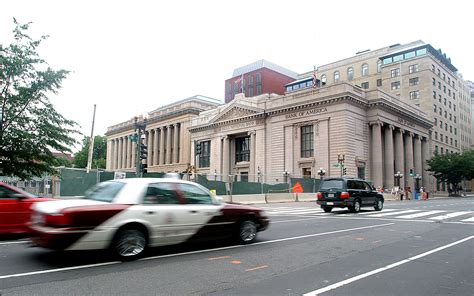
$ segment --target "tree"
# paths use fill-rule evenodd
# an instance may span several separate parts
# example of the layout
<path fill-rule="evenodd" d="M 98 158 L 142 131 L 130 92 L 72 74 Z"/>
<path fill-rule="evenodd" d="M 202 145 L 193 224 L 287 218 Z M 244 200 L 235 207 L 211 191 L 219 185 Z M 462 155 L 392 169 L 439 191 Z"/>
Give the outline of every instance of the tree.
<path fill-rule="evenodd" d="M 56 174 L 55 166 L 59 164 L 52 151 L 63 152 L 70 152 L 72 146 L 78 142 L 74 138 L 74 134 L 81 134 L 76 129 L 77 123 L 67 119 L 57 112 L 48 99 L 48 94 L 57 94 L 62 82 L 69 72 L 65 70 L 54 70 L 47 65 L 46 61 L 40 58 L 36 50 L 47 36 L 43 36 L 38 40 L 34 40 L 26 34 L 31 23 L 21 25 L 14 19 L 14 42 L 6 46 L 0 45 L 0 175 L 15 176 L 24 179 L 45 174 Z"/>
<path fill-rule="evenodd" d="M 92 168 L 97 168 L 97 167 L 105 169 L 106 163 L 106 150 L 107 140 L 105 136 L 98 135 L 94 137 L 94 142 L 92 162 Z M 74 163 L 75 167 L 82 168 L 86 168 L 87 166 L 88 154 L 90 141 L 90 137 L 84 137 L 82 144 L 82 149 L 74 155 Z"/>
<path fill-rule="evenodd" d="M 458 184 L 463 180 L 470 180 L 474 178 L 474 150 L 471 149 L 460 153 L 437 154 L 429 160 L 427 162 L 428 166 L 428 171 L 432 172 L 432 175 L 440 182 L 446 182 L 452 185 L 454 193 L 458 193 Z"/>

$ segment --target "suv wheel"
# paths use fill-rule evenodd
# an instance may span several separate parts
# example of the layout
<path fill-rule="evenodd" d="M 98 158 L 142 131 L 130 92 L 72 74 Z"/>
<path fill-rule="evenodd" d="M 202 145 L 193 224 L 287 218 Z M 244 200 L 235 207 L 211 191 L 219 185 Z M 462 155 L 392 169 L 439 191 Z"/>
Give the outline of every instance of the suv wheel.
<path fill-rule="evenodd" d="M 324 206 L 322 208 L 324 212 L 328 213 L 332 211 L 332 207 Z"/>
<path fill-rule="evenodd" d="M 359 198 L 358 200 L 357 198 L 354 202 L 353 206 L 349 208 L 351 212 L 356 213 L 358 213 L 360 211 L 361 205 Z"/>
<path fill-rule="evenodd" d="M 383 208 L 383 202 L 381 198 L 377 198 L 376 201 L 375 206 L 374 204 L 374 209 L 377 211 L 381 211 Z"/>

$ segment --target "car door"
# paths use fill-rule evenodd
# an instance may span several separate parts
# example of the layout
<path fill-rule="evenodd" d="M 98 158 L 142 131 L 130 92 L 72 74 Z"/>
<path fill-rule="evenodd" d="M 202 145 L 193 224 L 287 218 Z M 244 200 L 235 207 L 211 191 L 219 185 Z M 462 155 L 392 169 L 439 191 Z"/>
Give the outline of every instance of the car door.
<path fill-rule="evenodd" d="M 368 183 L 363 181 L 365 189 L 367 193 L 368 199 L 369 204 L 375 204 L 375 200 L 377 196 L 377 191 Z"/>
<path fill-rule="evenodd" d="M 347 192 L 349 193 L 351 200 L 355 200 L 357 198 L 361 199 L 361 193 L 357 183 L 353 180 L 347 180 Z"/>
<path fill-rule="evenodd" d="M 0 185 L 0 233 L 7 233 L 14 232 L 18 231 L 21 227 L 21 220 L 18 214 L 20 211 L 20 207 L 19 200 L 16 196 L 16 192 L 10 189 Z"/>

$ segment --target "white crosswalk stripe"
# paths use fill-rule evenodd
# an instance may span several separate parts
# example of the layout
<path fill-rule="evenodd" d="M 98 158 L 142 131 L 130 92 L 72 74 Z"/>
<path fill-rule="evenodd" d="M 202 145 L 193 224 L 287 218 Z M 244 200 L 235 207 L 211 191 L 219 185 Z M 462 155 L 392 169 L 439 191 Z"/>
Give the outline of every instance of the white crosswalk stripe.
<path fill-rule="evenodd" d="M 429 219 L 434 220 L 444 220 L 449 219 L 455 217 L 466 215 L 467 215 L 473 212 L 470 211 L 461 211 L 463 212 L 458 212 L 450 213 L 443 215 L 429 218 Z"/>
<path fill-rule="evenodd" d="M 433 215 L 441 213 L 446 211 L 440 210 L 431 210 L 433 211 L 429 211 L 418 213 L 407 215 L 394 217 L 394 218 L 411 219 L 416 218 Z"/>
<path fill-rule="evenodd" d="M 366 212 L 360 212 L 356 215 L 370 215 L 376 213 L 373 211 L 370 211 Z M 399 211 L 399 209 L 383 209 L 383 210 L 379 212 L 375 212 L 378 213 L 382 213 L 394 211 Z"/>
<path fill-rule="evenodd" d="M 367 215 L 367 217 L 382 217 L 394 215 L 407 214 L 409 213 L 420 212 L 420 210 L 403 210 L 405 211 L 394 212 L 384 213 L 371 215 Z"/>
<path fill-rule="evenodd" d="M 474 222 L 474 217 L 472 217 L 470 218 L 461 220 L 461 222 Z"/>

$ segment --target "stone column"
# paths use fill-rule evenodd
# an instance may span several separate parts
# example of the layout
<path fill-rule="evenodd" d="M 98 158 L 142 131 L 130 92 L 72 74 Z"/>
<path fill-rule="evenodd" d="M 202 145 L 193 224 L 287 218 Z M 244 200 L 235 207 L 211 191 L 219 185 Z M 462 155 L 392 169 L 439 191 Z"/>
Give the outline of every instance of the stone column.
<path fill-rule="evenodd" d="M 166 162 L 167 164 L 171 164 L 172 162 L 172 157 L 171 150 L 172 145 L 171 140 L 171 125 L 168 125 L 166 131 Z"/>
<path fill-rule="evenodd" d="M 414 182 L 413 178 L 409 174 L 410 169 L 414 168 L 413 149 L 413 133 L 409 132 L 405 133 L 405 172 L 404 177 L 405 175 L 406 183 L 405 181 L 406 186 L 410 187 L 413 194 L 414 186 Z"/>
<path fill-rule="evenodd" d="M 174 133 L 173 144 L 173 163 L 178 163 L 179 161 L 179 150 L 178 145 L 179 135 L 178 131 L 179 131 L 178 127 L 178 123 L 174 124 L 174 130 L 173 128 Z"/>
<path fill-rule="evenodd" d="M 133 167 L 132 160 L 132 149 L 133 143 L 129 138 L 128 142 L 127 155 L 127 168 L 131 168 Z"/>
<path fill-rule="evenodd" d="M 114 147 L 113 164 L 113 170 L 117 170 L 118 168 L 118 163 L 119 155 L 118 157 L 119 145 L 119 140 L 118 138 L 113 140 L 114 142 Z"/>
<path fill-rule="evenodd" d="M 230 137 L 226 136 L 222 138 L 223 143 L 222 156 L 222 170 L 223 180 L 221 181 L 226 181 L 228 180 L 227 176 L 229 175 L 229 167 L 230 163 L 229 154 L 230 154 L 229 149 L 229 138 Z"/>
<path fill-rule="evenodd" d="M 153 153 L 152 152 L 153 159 L 153 165 L 157 165 L 159 164 L 159 160 L 158 155 L 159 153 L 158 138 L 159 140 L 158 133 L 159 132 L 158 128 L 153 130 L 154 132 L 154 136 Z"/>
<path fill-rule="evenodd" d="M 421 139 L 419 135 L 416 135 L 414 138 L 414 173 L 420 175 L 421 177 L 423 173 L 422 170 L 422 156 Z"/>
<path fill-rule="evenodd" d="M 113 143 L 112 140 L 107 140 L 107 146 L 106 163 L 106 170 L 110 170 L 112 169 L 111 165 L 112 161 L 112 148 L 113 150 L 112 143 Z"/>
<path fill-rule="evenodd" d="M 164 131 L 164 127 L 160 127 L 160 141 L 159 158 L 159 163 L 160 165 L 164 165 L 165 163 L 165 159 L 164 150 L 165 152 L 164 144 L 165 140 Z"/>
<path fill-rule="evenodd" d="M 122 164 L 123 156 L 122 158 L 123 150 L 123 139 L 121 136 L 118 140 L 118 160 L 117 169 L 121 169 L 122 168 Z"/>
<path fill-rule="evenodd" d="M 153 139 L 152 130 L 150 130 L 147 132 L 147 136 L 146 140 L 147 140 L 148 151 L 146 163 L 147 163 L 148 167 L 151 167 L 152 165 L 152 154 L 151 150 L 152 150 Z"/>
<path fill-rule="evenodd" d="M 137 142 L 133 142 L 132 144 L 131 155 L 131 168 L 136 168 L 136 155 L 137 151 L 136 150 Z"/>
<path fill-rule="evenodd" d="M 423 137 L 422 142 L 422 181 L 422 185 L 425 189 L 432 190 L 432 188 L 430 188 L 430 180 L 431 176 L 429 174 L 427 170 L 428 166 L 427 165 L 427 161 L 430 157 L 430 152 L 428 139 Z"/>
<path fill-rule="evenodd" d="M 393 188 L 394 184 L 394 153 L 393 132 L 394 128 L 392 125 L 388 125 L 385 129 L 385 141 L 384 145 L 385 149 L 385 156 L 384 163 L 385 167 L 384 186 L 387 190 Z"/>
<path fill-rule="evenodd" d="M 127 141 L 128 141 L 127 137 L 123 137 L 122 140 L 122 168 L 126 168 L 127 166 Z"/>
<path fill-rule="evenodd" d="M 249 177 L 249 181 L 251 182 L 255 182 L 256 180 L 256 172 L 255 168 L 256 158 L 256 130 L 248 132 L 250 136 L 250 160 Z"/>
<path fill-rule="evenodd" d="M 372 155 L 372 174 L 373 186 L 378 187 L 383 186 L 383 171 L 382 148 L 382 141 L 381 130 L 382 122 L 376 122 L 371 125 L 372 129 L 371 145 Z"/>
<path fill-rule="evenodd" d="M 405 183 L 406 177 L 405 172 L 404 145 L 403 136 L 404 132 L 402 129 L 398 129 L 395 133 L 395 173 L 399 172 L 404 175 L 403 178 L 400 178 L 400 186 L 402 189 L 405 187 Z"/>

